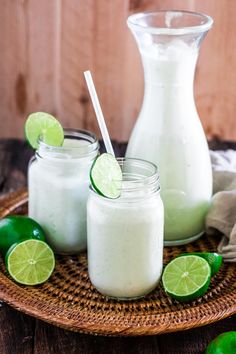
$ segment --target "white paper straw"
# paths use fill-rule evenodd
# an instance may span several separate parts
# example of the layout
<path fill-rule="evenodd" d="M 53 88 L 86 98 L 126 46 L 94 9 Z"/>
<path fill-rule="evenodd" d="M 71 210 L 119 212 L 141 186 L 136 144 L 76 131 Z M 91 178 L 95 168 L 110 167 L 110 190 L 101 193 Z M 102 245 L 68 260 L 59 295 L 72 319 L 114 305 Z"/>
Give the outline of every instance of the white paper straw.
<path fill-rule="evenodd" d="M 90 71 L 85 71 L 84 74 L 93 105 L 94 109 L 97 119 L 101 132 L 105 146 L 107 153 L 109 153 L 115 156 L 114 152 L 109 135 L 106 125 L 105 121 L 101 108 L 96 91 Z"/>

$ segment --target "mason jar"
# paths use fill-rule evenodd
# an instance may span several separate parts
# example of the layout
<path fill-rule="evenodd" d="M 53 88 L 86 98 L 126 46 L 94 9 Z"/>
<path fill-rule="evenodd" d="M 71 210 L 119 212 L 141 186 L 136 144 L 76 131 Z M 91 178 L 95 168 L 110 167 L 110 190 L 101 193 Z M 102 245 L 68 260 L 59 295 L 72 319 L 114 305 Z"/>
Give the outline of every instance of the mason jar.
<path fill-rule="evenodd" d="M 163 204 L 160 195 L 159 177 L 156 166 L 148 161 L 130 158 L 117 158 L 122 170 L 123 178 L 120 197 L 116 199 L 109 199 L 100 195 L 90 188 L 87 209 L 88 264 L 89 276 L 92 283 L 99 292 L 109 297 L 120 299 L 133 299 L 141 297 L 150 292 L 157 286 L 162 273 L 163 257 L 163 233 L 164 215 Z"/>
<path fill-rule="evenodd" d="M 65 139 L 62 147 L 49 146 L 39 139 L 39 146 L 34 158 L 30 161 L 28 173 L 29 205 L 29 216 L 35 220 L 42 226 L 46 233 L 47 241 L 56 253 L 63 254 L 75 254 L 86 249 L 87 244 L 86 217 L 86 206 L 90 185 L 89 173 L 91 166 L 98 153 L 99 145 L 95 135 L 87 131 L 79 130 L 65 129 L 64 132 Z"/>

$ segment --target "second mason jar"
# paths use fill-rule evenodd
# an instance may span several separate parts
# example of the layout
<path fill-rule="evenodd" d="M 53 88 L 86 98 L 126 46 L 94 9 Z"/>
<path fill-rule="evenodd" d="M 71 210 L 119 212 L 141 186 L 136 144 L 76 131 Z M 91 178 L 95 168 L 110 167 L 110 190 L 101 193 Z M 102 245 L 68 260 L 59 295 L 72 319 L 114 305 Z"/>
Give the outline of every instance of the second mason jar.
<path fill-rule="evenodd" d="M 123 177 L 121 195 L 118 199 L 109 199 L 99 195 L 91 188 L 87 206 L 88 267 L 91 281 L 98 291 L 107 296 L 122 299 L 133 299 L 141 297 L 153 290 L 158 283 L 162 272 L 163 256 L 163 234 L 164 214 L 162 201 L 160 195 L 159 177 L 155 165 L 147 161 L 136 159 L 119 158 L 118 161 L 122 169 Z"/>
<path fill-rule="evenodd" d="M 31 160 L 28 173 L 29 195 L 29 216 L 36 220 L 45 230 L 48 242 L 56 253 L 63 254 L 74 254 L 86 249 L 87 244 L 86 233 L 86 206 L 89 190 L 89 172 L 92 164 L 98 153 L 99 144 L 95 136 L 89 132 L 80 130 L 64 129 L 65 139 L 62 147 L 58 147 L 50 146 L 39 140 L 39 147 L 34 158 Z"/>

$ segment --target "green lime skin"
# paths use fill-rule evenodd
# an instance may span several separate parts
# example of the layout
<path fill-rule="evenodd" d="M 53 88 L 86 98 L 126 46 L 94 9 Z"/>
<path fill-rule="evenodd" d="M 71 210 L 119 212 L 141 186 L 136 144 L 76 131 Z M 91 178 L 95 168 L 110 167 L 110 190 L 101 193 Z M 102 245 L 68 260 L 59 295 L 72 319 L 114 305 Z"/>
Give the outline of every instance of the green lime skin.
<path fill-rule="evenodd" d="M 209 264 L 211 268 L 211 276 L 214 276 L 220 269 L 223 261 L 223 257 L 217 253 L 203 252 L 196 252 L 192 253 L 184 253 L 179 256 L 186 256 L 195 255 L 200 257 L 206 260 Z"/>
<path fill-rule="evenodd" d="M 35 239 L 45 241 L 45 233 L 42 228 L 37 222 L 30 218 L 25 216 L 17 215 L 10 215 L 0 220 L 0 252 L 5 255 L 9 248 L 14 244 L 21 241 L 29 239 Z"/>
<path fill-rule="evenodd" d="M 99 190 L 94 183 L 92 175 L 92 173 L 94 166 L 95 165 L 97 160 L 100 155 L 100 153 L 94 160 L 90 169 L 89 175 L 91 184 L 93 188 L 99 195 L 104 196 Z"/>
<path fill-rule="evenodd" d="M 90 181 L 93 188 L 98 194 L 106 198 L 113 199 L 117 199 L 120 195 L 122 180 L 122 172 L 120 167 L 117 161 L 114 156 L 109 153 L 103 153 L 96 158 L 93 163 L 90 170 Z"/>
<path fill-rule="evenodd" d="M 210 343 L 207 347 L 205 353 L 206 354 L 235 354 L 236 352 L 236 331 L 230 331 L 221 334 L 212 341 Z"/>

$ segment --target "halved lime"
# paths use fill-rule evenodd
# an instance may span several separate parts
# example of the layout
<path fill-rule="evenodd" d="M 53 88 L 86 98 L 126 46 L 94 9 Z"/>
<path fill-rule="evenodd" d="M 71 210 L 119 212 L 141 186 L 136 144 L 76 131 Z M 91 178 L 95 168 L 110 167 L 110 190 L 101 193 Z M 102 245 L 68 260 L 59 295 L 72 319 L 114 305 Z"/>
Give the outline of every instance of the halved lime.
<path fill-rule="evenodd" d="M 196 252 L 192 253 L 184 253 L 179 256 L 183 256 L 195 255 L 204 258 L 209 264 L 211 268 L 211 276 L 215 275 L 219 270 L 222 264 L 223 258 L 222 256 L 217 253 L 203 252 Z"/>
<path fill-rule="evenodd" d="M 54 269 L 55 265 L 55 259 L 54 254 L 50 247 L 43 241 L 31 239 L 32 240 L 26 240 L 15 244 L 11 246 L 7 253 L 5 258 L 6 264 L 7 269 L 12 278 L 17 282 L 26 285 L 35 285 L 40 284 L 46 281 L 51 275 Z"/>
<path fill-rule="evenodd" d="M 114 156 L 108 153 L 104 153 L 99 156 L 94 162 L 91 168 L 90 173 L 90 177 L 91 183 L 94 189 L 101 195 L 108 198 L 114 199 L 119 197 L 121 193 L 122 179 L 122 172 L 119 164 Z"/>
<path fill-rule="evenodd" d="M 62 127 L 58 120 L 50 114 L 42 112 L 37 112 L 29 115 L 26 121 L 25 126 L 25 134 L 26 138 L 29 143 L 34 149 L 38 149 L 38 141 L 41 136 L 43 142 L 49 145 L 54 146 L 62 146 L 64 139 L 64 132 Z"/>
<path fill-rule="evenodd" d="M 181 302 L 191 301 L 198 297 L 203 296 L 207 290 L 210 283 L 211 275 L 211 269 L 207 261 L 200 257 L 192 255 L 194 256 L 184 256 L 178 257 L 174 259 L 165 267 L 162 278 L 162 282 L 165 290 L 167 294 Z"/>

